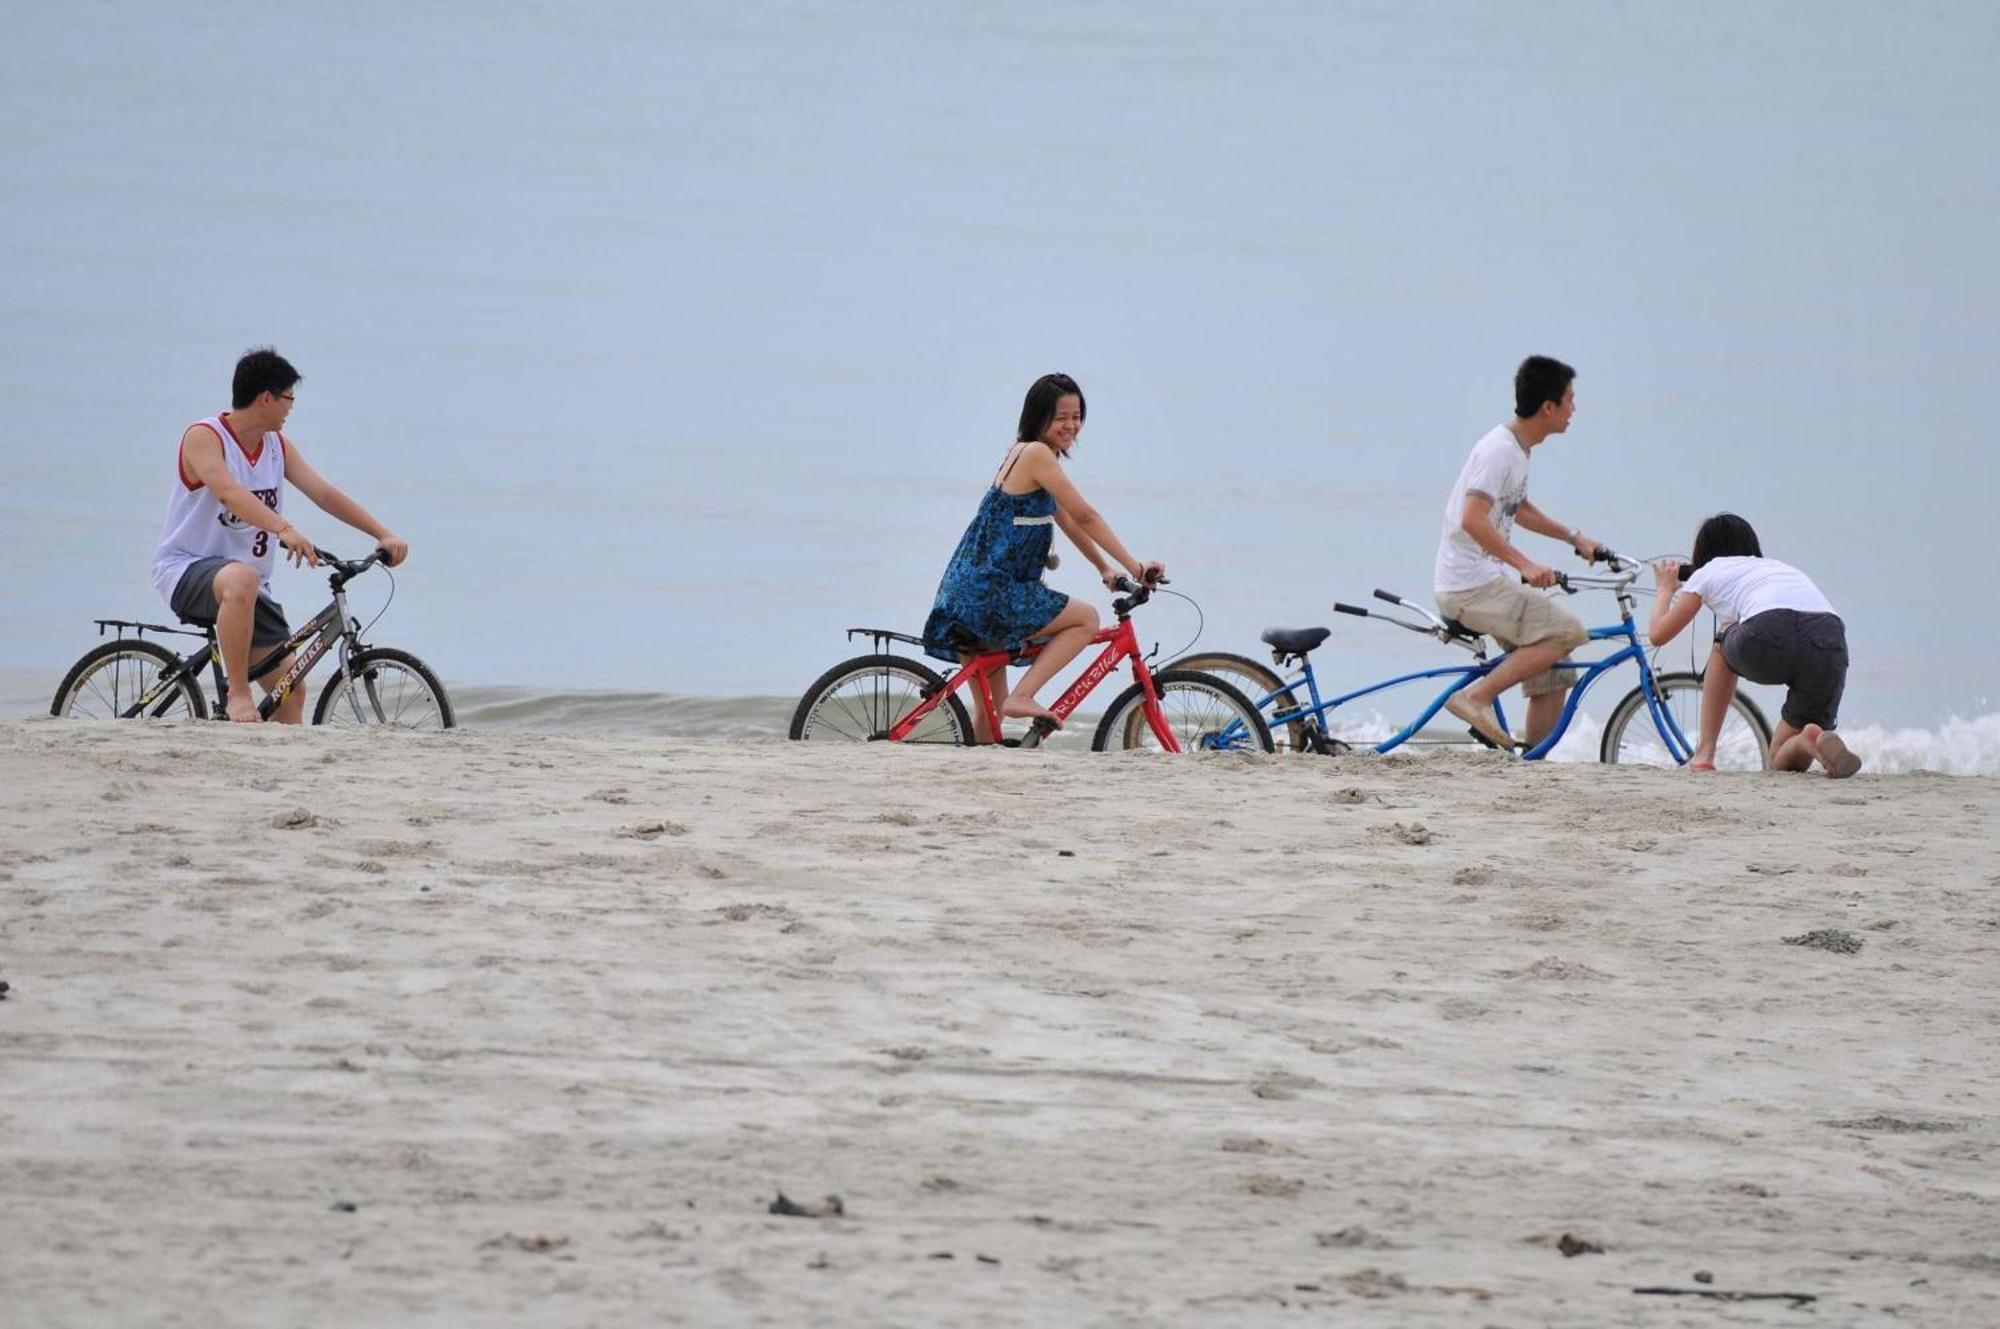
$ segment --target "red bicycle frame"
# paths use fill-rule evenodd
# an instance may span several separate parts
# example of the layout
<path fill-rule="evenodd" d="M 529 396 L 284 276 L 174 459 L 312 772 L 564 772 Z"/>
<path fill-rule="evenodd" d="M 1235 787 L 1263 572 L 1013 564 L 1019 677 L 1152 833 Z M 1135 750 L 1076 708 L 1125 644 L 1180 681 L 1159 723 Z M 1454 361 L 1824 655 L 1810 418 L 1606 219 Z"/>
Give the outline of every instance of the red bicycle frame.
<path fill-rule="evenodd" d="M 1064 722 L 1096 687 L 1129 657 L 1135 679 L 1142 689 L 1144 713 L 1157 739 L 1169 754 L 1183 751 L 1161 708 L 1151 672 L 1139 650 L 1136 633 L 1129 618 L 1122 618 L 1112 626 L 1099 631 L 1090 644 L 1104 643 L 1106 647 L 1050 709 Z M 1017 656 L 1001 650 L 972 656 L 947 680 L 946 685 L 925 699 L 887 732 L 888 741 L 901 741 L 950 694 L 970 682 L 976 703 L 986 715 L 992 735 L 1000 735 L 1001 718 L 990 680 L 991 673 L 1018 660 L 1032 660 L 1042 650 L 1042 643 L 1033 643 Z"/>

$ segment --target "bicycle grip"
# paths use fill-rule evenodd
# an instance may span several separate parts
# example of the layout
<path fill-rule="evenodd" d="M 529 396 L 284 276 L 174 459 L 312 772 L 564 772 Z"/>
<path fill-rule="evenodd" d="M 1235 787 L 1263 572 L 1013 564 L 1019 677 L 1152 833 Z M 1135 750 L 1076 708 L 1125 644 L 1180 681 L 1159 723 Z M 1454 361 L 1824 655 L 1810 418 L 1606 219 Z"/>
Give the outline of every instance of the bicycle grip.
<path fill-rule="evenodd" d="M 1336 612 L 1357 616 L 1366 617 L 1371 616 L 1371 612 L 1364 608 L 1354 606 L 1339 602 L 1337 602 L 1332 606 Z"/>
<path fill-rule="evenodd" d="M 1403 605 L 1402 599 L 1395 594 L 1380 588 L 1373 590 L 1374 598 L 1399 606 Z"/>
<path fill-rule="evenodd" d="M 1691 563 L 1683 562 L 1678 564 L 1677 570 L 1679 582 L 1684 586 L 1695 570 Z"/>

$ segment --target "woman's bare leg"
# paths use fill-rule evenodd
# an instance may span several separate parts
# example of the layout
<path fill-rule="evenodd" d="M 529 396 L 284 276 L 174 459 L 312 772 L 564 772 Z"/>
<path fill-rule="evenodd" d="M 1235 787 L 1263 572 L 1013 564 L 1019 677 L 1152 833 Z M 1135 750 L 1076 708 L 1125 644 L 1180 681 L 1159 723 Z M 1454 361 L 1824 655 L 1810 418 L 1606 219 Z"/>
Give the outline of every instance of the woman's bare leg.
<path fill-rule="evenodd" d="M 1781 720 L 1771 738 L 1771 769 L 1779 771 L 1800 772 L 1809 769 L 1814 760 L 1814 753 L 1802 730 Z"/>
<path fill-rule="evenodd" d="M 1703 678 L 1703 688 L 1700 709 L 1698 742 L 1689 762 L 1690 769 L 1712 771 L 1715 767 L 1715 755 L 1720 732 L 1738 685 L 1738 678 L 1726 662 L 1721 647 L 1718 643 L 1713 647 Z"/>
<path fill-rule="evenodd" d="M 982 745 L 993 743 L 997 740 L 991 729 L 986 708 L 976 680 L 972 680 L 964 689 L 967 707 L 971 711 L 975 742 Z M 1004 700 L 1008 694 L 1007 683 L 1007 666 L 999 665 L 986 674 L 987 683 L 992 688 L 996 703 Z M 962 663 L 972 657 L 960 656 Z"/>
<path fill-rule="evenodd" d="M 1063 611 L 1034 635 L 1049 639 L 1000 708 L 1001 716 L 1012 718 L 1040 718 L 1060 723 L 1049 709 L 1035 701 L 1035 693 L 1087 646 L 1099 629 L 1100 617 L 1095 606 L 1073 597 Z"/>

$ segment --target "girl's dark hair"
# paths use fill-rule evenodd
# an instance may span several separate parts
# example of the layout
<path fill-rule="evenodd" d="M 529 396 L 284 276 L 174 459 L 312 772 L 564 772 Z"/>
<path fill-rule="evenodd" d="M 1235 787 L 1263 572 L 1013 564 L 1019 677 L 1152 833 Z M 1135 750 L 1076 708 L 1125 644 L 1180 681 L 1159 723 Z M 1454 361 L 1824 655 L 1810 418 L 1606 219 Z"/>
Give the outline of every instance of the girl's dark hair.
<path fill-rule="evenodd" d="M 1722 513 L 1708 518 L 1699 527 L 1694 543 L 1691 561 L 1692 568 L 1699 569 L 1713 559 L 1723 557 L 1763 557 L 1756 532 L 1745 519 L 1732 513 Z"/>
<path fill-rule="evenodd" d="M 1053 421 L 1060 398 L 1069 395 L 1077 396 L 1079 403 L 1079 421 L 1083 419 L 1088 409 L 1081 389 L 1073 378 L 1064 373 L 1051 373 L 1038 378 L 1031 386 L 1026 395 L 1017 430 L 1017 442 L 1037 441 Z"/>

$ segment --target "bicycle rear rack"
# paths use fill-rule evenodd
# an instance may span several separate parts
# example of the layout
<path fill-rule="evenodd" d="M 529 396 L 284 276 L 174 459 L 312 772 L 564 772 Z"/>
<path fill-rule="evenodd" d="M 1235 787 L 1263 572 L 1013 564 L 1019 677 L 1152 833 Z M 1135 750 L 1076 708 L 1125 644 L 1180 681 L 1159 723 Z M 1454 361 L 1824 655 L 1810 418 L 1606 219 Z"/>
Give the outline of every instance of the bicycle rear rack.
<path fill-rule="evenodd" d="M 925 644 L 922 638 L 908 634 L 885 629 L 861 627 L 853 627 L 846 630 L 846 636 L 850 640 L 863 635 L 873 638 L 876 653 L 889 653 L 889 642 L 898 642 L 922 648 Z"/>
<path fill-rule="evenodd" d="M 126 629 L 132 629 L 135 637 L 142 638 L 147 631 L 159 633 L 205 637 L 209 634 L 205 631 L 197 631 L 187 628 L 126 620 L 98 619 L 95 622 L 101 638 L 108 630 L 117 629 L 116 637 L 122 641 Z"/>

